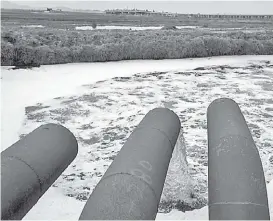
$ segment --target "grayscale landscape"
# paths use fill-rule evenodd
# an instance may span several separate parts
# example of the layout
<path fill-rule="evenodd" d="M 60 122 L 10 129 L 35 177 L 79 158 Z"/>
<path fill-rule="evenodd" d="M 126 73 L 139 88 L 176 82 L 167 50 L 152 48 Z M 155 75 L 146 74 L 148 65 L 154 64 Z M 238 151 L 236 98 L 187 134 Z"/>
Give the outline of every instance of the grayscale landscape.
<path fill-rule="evenodd" d="M 1 147 L 2 151 L 41 125 L 48 123 L 55 123 L 63 125 L 73 133 L 78 141 L 79 151 L 76 158 L 23 219 L 47 219 L 51 220 L 64 219 L 77 220 L 87 200 L 105 172 L 117 155 L 131 133 L 147 113 L 158 106 L 168 108 L 176 113 L 180 119 L 182 128 L 172 156 L 158 210 L 157 219 L 208 220 L 208 153 L 207 130 L 207 108 L 213 100 L 223 97 L 231 98 L 239 104 L 260 154 L 268 190 L 270 213 L 273 217 L 273 51 L 273 15 L 267 14 L 227 13 L 217 14 L 213 12 L 202 13 L 186 12 L 166 12 L 147 9 L 128 9 L 124 1 L 124 8 L 89 8 L 85 10 L 79 8 L 55 6 L 46 7 L 5 1 L 1 10 L 1 91 Z"/>

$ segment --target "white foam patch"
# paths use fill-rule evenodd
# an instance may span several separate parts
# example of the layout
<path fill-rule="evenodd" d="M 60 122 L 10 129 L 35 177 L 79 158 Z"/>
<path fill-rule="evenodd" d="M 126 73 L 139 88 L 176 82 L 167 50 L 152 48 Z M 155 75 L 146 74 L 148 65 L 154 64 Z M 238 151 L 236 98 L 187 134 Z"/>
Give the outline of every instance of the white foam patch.
<path fill-rule="evenodd" d="M 30 28 L 43 28 L 46 26 L 40 25 L 25 25 L 21 27 Z"/>
<path fill-rule="evenodd" d="M 94 28 L 91 26 L 78 26 L 74 28 L 77 30 L 132 30 L 136 31 L 147 30 L 159 30 L 163 28 L 163 26 L 142 26 L 144 27 L 138 26 L 98 26 L 95 28 Z M 177 29 L 192 29 L 197 28 L 197 26 L 176 26 Z"/>

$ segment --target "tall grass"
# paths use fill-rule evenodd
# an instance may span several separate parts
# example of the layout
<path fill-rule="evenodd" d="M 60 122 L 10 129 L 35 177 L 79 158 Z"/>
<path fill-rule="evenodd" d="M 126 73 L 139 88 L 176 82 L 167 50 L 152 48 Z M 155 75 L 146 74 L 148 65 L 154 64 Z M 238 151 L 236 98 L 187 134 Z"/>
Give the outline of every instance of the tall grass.
<path fill-rule="evenodd" d="M 58 64 L 76 62 L 88 62 L 111 61 L 139 59 L 174 59 L 194 57 L 201 57 L 225 55 L 263 55 L 273 54 L 273 31 L 268 31 L 264 33 L 258 32 L 254 33 L 234 32 L 218 33 L 199 30 L 168 30 L 134 31 L 103 30 L 89 31 L 76 31 L 49 29 L 41 30 L 31 30 L 27 29 L 11 30 L 3 29 L 1 36 L 1 65 L 28 66 L 34 66 L 46 64 Z"/>

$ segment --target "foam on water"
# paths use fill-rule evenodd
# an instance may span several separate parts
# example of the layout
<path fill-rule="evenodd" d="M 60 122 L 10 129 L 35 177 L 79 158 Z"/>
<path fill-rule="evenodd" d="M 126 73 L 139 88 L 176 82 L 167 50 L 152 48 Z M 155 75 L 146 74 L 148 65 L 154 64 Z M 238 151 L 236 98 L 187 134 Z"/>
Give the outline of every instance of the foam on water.
<path fill-rule="evenodd" d="M 272 137 L 272 106 L 273 102 L 272 79 L 272 67 L 273 57 L 266 56 L 258 60 L 256 56 L 248 59 L 247 63 L 240 63 L 240 57 L 232 58 L 232 61 L 239 62 L 235 65 L 222 65 L 223 61 L 217 63 L 216 58 L 208 58 L 205 63 L 213 66 L 196 63 L 197 59 L 191 61 L 195 66 L 190 65 L 188 70 L 177 71 L 179 65 L 175 67 L 168 61 L 160 61 L 161 63 L 168 64 L 161 68 L 161 72 L 150 72 L 148 68 L 138 74 L 104 80 L 96 83 L 88 82 L 87 75 L 91 76 L 90 69 L 100 77 L 99 73 L 107 73 L 103 68 L 96 71 L 88 66 L 88 73 L 79 77 L 79 68 L 86 65 L 67 65 L 70 74 L 74 66 L 76 75 L 71 76 L 66 73 L 58 78 L 53 78 L 57 74 L 50 71 L 43 77 L 40 69 L 29 71 L 20 71 L 16 79 L 20 79 L 14 90 L 18 89 L 22 85 L 27 84 L 28 80 L 21 78 L 33 71 L 37 79 L 31 78 L 29 87 L 33 89 L 29 95 L 31 100 L 22 104 L 31 105 L 25 108 L 25 120 L 19 132 L 22 136 L 36 128 L 40 125 L 49 122 L 60 123 L 70 129 L 75 135 L 79 142 L 79 153 L 76 159 L 64 172 L 54 184 L 52 188 L 58 191 L 58 195 L 63 195 L 64 199 L 52 199 L 52 190 L 41 199 L 45 203 L 38 203 L 35 207 L 49 215 L 54 209 L 45 205 L 50 202 L 55 206 L 57 201 L 65 203 L 68 195 L 70 204 L 77 206 L 77 210 L 80 214 L 78 206 L 82 206 L 130 134 L 146 113 L 153 108 L 161 106 L 172 109 L 180 118 L 182 127 L 170 164 L 160 204 L 160 212 L 168 212 L 172 207 L 182 211 L 195 209 L 196 212 L 205 211 L 204 207 L 200 210 L 196 210 L 205 205 L 207 197 L 207 175 L 206 108 L 212 100 L 220 97 L 227 96 L 239 103 L 248 123 L 261 157 L 267 182 L 272 179 L 273 142 Z M 71 77 L 79 86 L 86 82 L 81 90 L 75 91 L 69 88 L 70 94 L 69 96 L 64 89 L 62 97 L 50 98 L 56 94 L 46 90 L 54 84 L 59 91 L 61 83 Z M 39 104 L 35 104 L 38 98 L 30 97 L 40 91 L 32 88 L 42 79 L 43 85 L 47 82 L 44 95 Z M 13 89 L 15 79 L 11 78 L 12 71 L 8 71 L 3 80 L 10 82 L 3 89 Z M 118 71 L 119 77 L 124 75 L 121 63 L 112 63 L 108 73 L 114 72 L 112 64 L 116 64 L 120 67 Z M 14 100 L 19 97 L 14 95 L 14 99 L 5 98 L 5 105 L 15 105 Z M 42 212 L 35 214 L 35 208 L 32 216 L 35 220 L 42 216 Z M 168 217 L 177 216 L 177 210 L 172 210 Z M 154 61 L 150 61 L 150 68 L 158 68 Z M 58 214 L 54 214 L 54 219 L 62 219 Z M 68 210 L 62 212 L 68 217 L 70 207 Z M 146 62 L 141 62 L 142 65 L 137 65 L 134 70 L 136 70 Z M 58 66 L 58 73 L 65 66 Z M 181 60 L 176 63 L 182 65 L 185 60 Z M 53 70 L 54 66 L 48 66 L 49 70 Z M 27 94 L 25 89 L 19 92 Z M 196 69 L 196 64 L 203 65 Z M 103 64 L 105 68 L 108 64 Z M 168 67 L 173 69 L 168 71 Z M 51 85 L 52 81 L 56 83 Z M 49 97 L 48 93 L 52 93 Z"/>
<path fill-rule="evenodd" d="M 94 30 L 98 29 L 115 30 L 159 30 L 163 28 L 163 26 L 142 26 L 144 27 L 138 26 L 97 26 L 95 29 L 91 26 L 78 26 L 74 28 L 77 30 Z M 176 26 L 177 29 L 193 29 L 199 27 L 197 26 Z"/>
<path fill-rule="evenodd" d="M 21 131 L 23 135 L 37 127 L 42 122 L 60 123 L 70 129 L 75 135 L 79 143 L 79 153 L 73 165 L 69 166 L 66 170 L 53 185 L 58 188 L 62 188 L 65 195 L 84 201 L 88 199 L 89 195 L 101 178 L 130 134 L 149 110 L 158 107 L 165 107 L 174 111 L 179 117 L 183 128 L 173 152 L 160 205 L 160 212 L 167 212 L 174 208 L 185 211 L 201 208 L 207 204 L 207 144 L 206 121 L 206 110 L 210 102 L 220 97 L 230 97 L 239 103 L 249 125 L 260 153 L 263 164 L 267 183 L 272 179 L 272 168 L 270 158 L 273 153 L 271 146 L 273 142 L 270 127 L 270 106 L 273 102 L 272 97 L 273 92 L 270 88 L 272 84 L 272 70 L 270 62 L 266 61 L 250 62 L 247 66 L 241 67 L 219 66 L 200 67 L 195 70 L 190 70 L 182 72 L 171 71 L 163 72 L 155 72 L 144 74 L 136 74 L 130 77 L 118 77 L 93 84 L 84 85 L 82 92 L 74 95 L 56 98 L 26 108 L 26 116 L 25 123 Z"/>
<path fill-rule="evenodd" d="M 26 25 L 21 27 L 30 28 L 43 28 L 46 26 L 40 25 Z"/>

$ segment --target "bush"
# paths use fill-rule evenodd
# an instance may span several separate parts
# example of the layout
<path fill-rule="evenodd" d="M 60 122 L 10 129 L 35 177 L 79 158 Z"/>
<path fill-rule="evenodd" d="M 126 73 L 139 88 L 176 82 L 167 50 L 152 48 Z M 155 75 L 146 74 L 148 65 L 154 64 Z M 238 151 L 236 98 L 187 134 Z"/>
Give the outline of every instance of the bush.
<path fill-rule="evenodd" d="M 24 29 L 16 30 L 6 30 L 3 28 L 1 36 L 1 65 L 34 66 L 44 64 L 55 64 L 75 62 L 84 62 L 113 61 L 133 59 L 171 59 L 193 57 L 199 57 L 227 55 L 266 54 L 273 54 L 273 31 L 251 33 L 237 32 L 215 33 L 203 30 L 179 30 L 175 31 L 165 30 L 134 31 L 124 30 L 118 30 L 76 31 L 68 31 L 52 29 L 38 30 L 29 31 Z"/>
<path fill-rule="evenodd" d="M 249 45 L 247 41 L 240 39 L 236 40 L 231 41 L 233 42 L 232 47 L 233 45 L 232 50 L 232 55 L 246 55 L 247 53 L 247 48 L 249 48 Z"/>
<path fill-rule="evenodd" d="M 13 32 L 7 32 L 2 34 L 2 39 L 7 42 L 13 44 L 17 43 L 16 42 L 16 37 Z"/>
<path fill-rule="evenodd" d="M 185 47 L 183 51 L 183 56 L 184 58 L 193 57 L 204 57 L 208 56 L 203 39 L 200 37 L 198 37 L 185 44 Z"/>
<path fill-rule="evenodd" d="M 271 40 L 266 40 L 268 41 L 264 41 L 263 44 L 264 49 L 265 53 L 265 54 L 270 55 L 272 55 L 273 53 L 273 41 Z"/>
<path fill-rule="evenodd" d="M 160 40 L 157 41 L 153 40 L 155 41 L 142 42 L 139 47 L 140 47 L 140 52 L 142 56 L 143 59 L 163 59 L 167 57 L 168 53 L 168 49 L 166 46 L 166 41 Z"/>
<path fill-rule="evenodd" d="M 97 46 L 91 45 L 83 45 L 81 48 L 81 49 L 78 55 L 78 60 L 76 61 L 81 62 L 90 62 L 99 61 L 99 57 L 97 51 Z"/>
<path fill-rule="evenodd" d="M 92 28 L 95 29 L 96 29 L 97 25 L 97 24 L 93 22 L 92 24 Z"/>
<path fill-rule="evenodd" d="M 42 46 L 35 48 L 36 52 L 36 56 L 39 63 L 40 64 L 56 64 L 55 55 L 54 50 L 47 46 Z"/>
<path fill-rule="evenodd" d="M 228 55 L 230 54 L 231 48 L 230 42 L 226 39 L 221 38 L 217 37 L 204 37 L 203 39 L 205 47 L 207 52 L 207 56 L 213 56 Z"/>
<path fill-rule="evenodd" d="M 166 25 L 160 29 L 165 30 L 177 30 L 177 27 L 175 26 L 170 25 Z"/>
<path fill-rule="evenodd" d="M 15 46 L 14 49 L 14 56 L 13 61 L 15 66 L 35 66 L 39 65 L 36 58 L 33 47 L 29 46 L 23 47 L 25 46 Z"/>
<path fill-rule="evenodd" d="M 13 65 L 14 61 L 13 63 L 14 53 L 14 47 L 11 43 L 7 42 L 2 42 L 1 47 L 1 65 L 4 66 L 9 66 Z"/>

